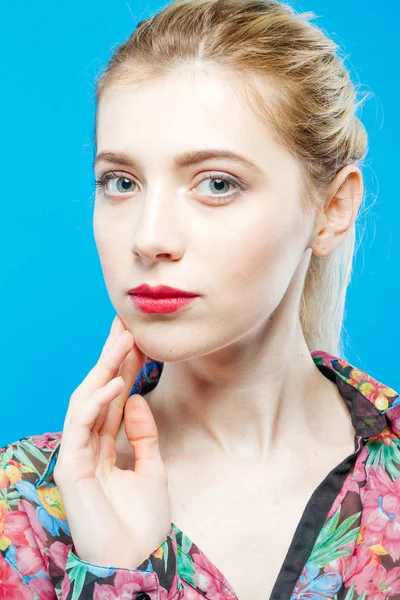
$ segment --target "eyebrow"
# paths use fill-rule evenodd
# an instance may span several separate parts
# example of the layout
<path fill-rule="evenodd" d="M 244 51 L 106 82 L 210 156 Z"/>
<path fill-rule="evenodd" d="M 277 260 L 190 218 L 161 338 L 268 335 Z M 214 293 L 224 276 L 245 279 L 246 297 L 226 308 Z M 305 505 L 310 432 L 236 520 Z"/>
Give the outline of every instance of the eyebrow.
<path fill-rule="evenodd" d="M 190 151 L 185 152 L 182 154 L 174 157 L 173 164 L 175 170 L 181 168 L 193 165 L 210 159 L 225 158 L 245 166 L 261 175 L 263 174 L 262 170 L 243 156 L 229 150 L 209 149 L 210 150 Z M 136 169 L 137 165 L 134 158 L 123 152 L 101 151 L 95 158 L 93 162 L 93 168 L 102 161 L 127 165 Z"/>

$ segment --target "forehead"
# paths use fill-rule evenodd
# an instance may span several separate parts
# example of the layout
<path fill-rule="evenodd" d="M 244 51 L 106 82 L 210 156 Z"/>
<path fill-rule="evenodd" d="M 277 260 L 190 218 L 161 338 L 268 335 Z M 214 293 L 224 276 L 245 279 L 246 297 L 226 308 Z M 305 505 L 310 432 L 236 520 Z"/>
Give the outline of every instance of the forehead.
<path fill-rule="evenodd" d="M 99 101 L 96 119 L 96 137 L 97 151 L 133 152 L 145 162 L 158 156 L 165 159 L 194 149 L 223 148 L 244 155 L 267 172 L 278 167 L 299 171 L 297 161 L 274 137 L 270 125 L 261 119 L 239 91 L 241 81 L 218 70 L 188 67 L 148 81 L 137 84 L 128 83 L 109 86 L 103 91 Z M 274 88 L 265 84 L 262 91 L 266 103 L 274 101 Z"/>

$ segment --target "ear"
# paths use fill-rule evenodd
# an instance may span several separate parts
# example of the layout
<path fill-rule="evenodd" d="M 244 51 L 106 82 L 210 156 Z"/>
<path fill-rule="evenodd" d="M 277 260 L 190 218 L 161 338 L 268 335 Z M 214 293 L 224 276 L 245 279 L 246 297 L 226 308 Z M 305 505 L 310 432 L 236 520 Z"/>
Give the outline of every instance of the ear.
<path fill-rule="evenodd" d="M 344 167 L 339 171 L 329 188 L 328 197 L 322 218 L 319 219 L 309 245 L 316 256 L 329 256 L 335 249 L 344 239 L 347 233 L 355 221 L 362 198 L 363 194 L 363 179 L 359 168 L 353 164 Z"/>

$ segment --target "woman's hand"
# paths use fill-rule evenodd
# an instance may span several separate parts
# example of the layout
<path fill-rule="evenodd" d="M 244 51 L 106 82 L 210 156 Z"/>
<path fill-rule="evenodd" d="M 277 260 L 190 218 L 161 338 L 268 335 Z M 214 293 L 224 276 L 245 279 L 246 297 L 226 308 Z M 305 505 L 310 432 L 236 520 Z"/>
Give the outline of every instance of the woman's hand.
<path fill-rule="evenodd" d="M 90 563 L 112 567 L 133 569 L 138 567 L 159 545 L 167 536 L 171 526 L 171 514 L 166 471 L 161 458 L 156 424 L 148 403 L 140 394 L 127 397 L 144 362 L 144 355 L 134 343 L 134 337 L 125 327 L 120 318 L 116 316 L 107 340 L 97 363 L 72 395 L 64 423 L 61 446 L 53 476 L 61 494 L 77 556 Z M 115 439 L 123 418 L 127 437 L 135 452 L 134 470 L 122 470 L 116 467 Z"/>

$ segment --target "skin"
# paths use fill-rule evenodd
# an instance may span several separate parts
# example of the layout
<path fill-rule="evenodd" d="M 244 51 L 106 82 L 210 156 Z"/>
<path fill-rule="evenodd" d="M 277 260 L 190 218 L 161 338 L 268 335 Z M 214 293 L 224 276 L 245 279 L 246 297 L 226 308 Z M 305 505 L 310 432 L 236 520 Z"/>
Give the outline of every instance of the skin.
<path fill-rule="evenodd" d="M 328 256 L 344 239 L 356 217 L 363 191 L 362 175 L 356 165 L 348 165 L 338 173 L 330 189 L 324 219 L 317 221 L 314 214 L 304 215 L 300 204 L 301 163 L 276 141 L 268 127 L 258 119 L 217 70 L 190 67 L 146 83 L 107 88 L 99 101 L 96 132 L 97 154 L 104 151 L 123 152 L 137 159 L 135 168 L 125 162 L 99 161 L 95 168 L 96 177 L 113 170 L 118 174 L 108 185 L 105 193 L 96 192 L 93 226 L 95 239 L 107 289 L 113 306 L 143 354 L 164 362 L 164 371 L 156 388 L 145 396 L 157 424 L 162 455 L 167 462 L 177 457 L 188 462 L 200 452 L 204 461 L 223 460 L 231 464 L 262 465 L 296 443 L 305 449 L 344 446 L 353 451 L 354 429 L 337 387 L 320 373 L 312 360 L 297 316 L 302 289 L 311 255 Z M 168 315 L 144 314 L 132 305 L 127 290 L 142 283 L 163 284 L 201 294 L 188 308 Z M 228 159 L 211 159 L 195 165 L 173 169 L 173 158 L 185 151 L 209 148 L 229 149 L 245 156 L 261 170 L 258 174 Z M 122 421 L 116 440 L 117 464 L 131 467 L 132 447 L 126 437 Z M 230 175 L 244 183 L 245 189 L 236 193 L 230 182 L 218 186 L 208 178 L 216 173 L 223 177 Z M 127 192 L 117 190 L 117 176 L 133 181 Z M 267 103 L 274 89 L 262 82 Z"/>

